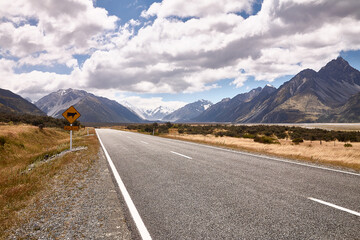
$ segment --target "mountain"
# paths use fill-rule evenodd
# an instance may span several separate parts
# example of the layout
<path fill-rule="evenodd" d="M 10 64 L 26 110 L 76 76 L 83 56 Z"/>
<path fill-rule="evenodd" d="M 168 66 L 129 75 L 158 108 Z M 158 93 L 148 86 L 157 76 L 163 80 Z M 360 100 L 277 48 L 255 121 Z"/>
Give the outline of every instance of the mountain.
<path fill-rule="evenodd" d="M 359 123 L 360 121 L 360 93 L 354 95 L 346 102 L 347 103 L 333 112 L 336 112 L 328 116 L 322 116 L 322 117 L 319 121 L 323 122 L 327 122 L 348 123 Z"/>
<path fill-rule="evenodd" d="M 167 115 L 162 119 L 163 121 L 180 122 L 188 122 L 200 115 L 202 113 L 207 109 L 213 105 L 210 101 L 204 100 L 201 100 L 188 104 L 181 108 Z"/>
<path fill-rule="evenodd" d="M 248 114 L 240 116 L 236 119 L 236 122 L 286 123 L 287 122 L 293 123 L 300 122 L 320 122 L 322 118 L 334 112 L 336 108 L 343 106 L 351 96 L 360 92 L 360 72 L 349 65 L 343 58 L 340 57 L 331 61 L 318 72 L 310 69 L 303 70 L 295 76 L 289 81 L 285 83 L 267 99 L 264 100 L 257 108 L 253 108 Z"/>
<path fill-rule="evenodd" d="M 199 116 L 193 118 L 194 121 L 199 122 L 232 122 L 237 118 L 233 116 L 235 110 L 243 103 L 251 101 L 254 98 L 262 91 L 262 87 L 257 87 L 259 88 L 254 89 L 249 92 L 236 95 L 234 98 L 230 99 L 231 98 L 226 98 L 219 102 L 211 106 L 200 114 Z"/>
<path fill-rule="evenodd" d="M 20 96 L 8 90 L 2 89 L 0 87 L 0 112 L 7 113 L 17 113 L 39 115 L 45 115 L 45 113 L 40 110 L 40 109 L 30 102 L 26 100 Z"/>
<path fill-rule="evenodd" d="M 160 106 L 154 109 L 148 110 L 143 110 L 143 115 L 145 118 L 145 119 L 153 121 L 159 120 L 163 120 L 164 117 L 171 113 L 177 110 L 169 107 L 161 106 Z"/>
<path fill-rule="evenodd" d="M 73 105 L 81 114 L 80 121 L 85 122 L 94 122 L 117 123 L 140 122 L 144 121 L 136 114 L 117 102 L 103 97 L 100 97 L 82 90 L 68 89 L 62 89 L 45 96 L 34 104 L 50 116 L 61 118 L 64 111 L 69 107 Z"/>

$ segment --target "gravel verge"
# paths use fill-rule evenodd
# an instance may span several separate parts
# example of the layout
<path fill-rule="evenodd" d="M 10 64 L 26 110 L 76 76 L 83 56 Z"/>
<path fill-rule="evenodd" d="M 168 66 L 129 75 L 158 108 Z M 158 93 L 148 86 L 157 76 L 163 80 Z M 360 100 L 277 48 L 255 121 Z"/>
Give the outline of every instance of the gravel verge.
<path fill-rule="evenodd" d="M 125 211 L 119 198 L 105 159 L 102 149 L 100 149 L 98 155 L 94 157 L 90 169 L 83 174 L 75 174 L 80 166 L 73 164 L 61 172 L 53 181 L 50 188 L 42 193 L 42 197 L 34 202 L 18 213 L 22 222 L 16 228 L 9 230 L 11 233 L 9 239 L 131 239 L 132 235 L 125 220 Z"/>

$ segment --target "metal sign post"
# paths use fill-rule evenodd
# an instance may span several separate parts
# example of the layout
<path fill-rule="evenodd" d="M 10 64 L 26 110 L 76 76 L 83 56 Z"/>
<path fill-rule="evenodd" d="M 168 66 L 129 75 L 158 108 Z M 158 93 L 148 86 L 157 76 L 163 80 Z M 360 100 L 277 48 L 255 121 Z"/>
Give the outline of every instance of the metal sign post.
<path fill-rule="evenodd" d="M 72 132 L 74 131 L 70 130 L 70 151 L 72 151 Z M 72 126 L 72 124 L 69 125 Z"/>

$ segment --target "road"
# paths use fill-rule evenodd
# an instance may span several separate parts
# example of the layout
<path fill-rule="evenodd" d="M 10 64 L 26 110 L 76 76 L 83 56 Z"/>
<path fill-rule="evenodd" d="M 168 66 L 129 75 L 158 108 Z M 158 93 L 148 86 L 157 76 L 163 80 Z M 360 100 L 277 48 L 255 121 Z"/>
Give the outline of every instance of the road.
<path fill-rule="evenodd" d="M 212 147 L 204 145 L 109 129 L 98 129 L 97 133 L 105 147 L 152 239 L 360 239 L 360 175 L 319 168 L 315 166 L 300 165 L 295 162 Z"/>

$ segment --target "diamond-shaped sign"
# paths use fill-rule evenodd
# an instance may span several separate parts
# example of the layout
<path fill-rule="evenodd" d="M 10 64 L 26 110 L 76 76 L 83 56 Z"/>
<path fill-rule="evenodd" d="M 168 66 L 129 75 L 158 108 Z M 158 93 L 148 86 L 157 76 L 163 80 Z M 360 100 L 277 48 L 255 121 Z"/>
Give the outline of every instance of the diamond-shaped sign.
<path fill-rule="evenodd" d="M 70 107 L 62 114 L 65 119 L 71 124 L 74 122 L 81 116 L 79 112 L 72 106 Z"/>

